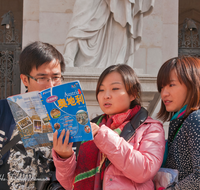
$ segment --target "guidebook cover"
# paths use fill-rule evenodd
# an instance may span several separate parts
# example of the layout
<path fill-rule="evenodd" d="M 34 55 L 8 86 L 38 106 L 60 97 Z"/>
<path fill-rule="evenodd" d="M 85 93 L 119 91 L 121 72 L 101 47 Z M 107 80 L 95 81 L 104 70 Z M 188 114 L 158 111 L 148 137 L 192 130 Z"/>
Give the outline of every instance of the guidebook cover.
<path fill-rule="evenodd" d="M 19 133 L 24 144 L 25 148 L 32 148 L 44 146 L 51 146 L 53 138 L 53 132 L 58 129 L 58 137 L 63 129 L 70 131 L 70 137 L 69 142 L 85 141 L 93 139 L 91 128 L 84 96 L 80 85 L 79 81 L 74 81 L 49 88 L 40 92 L 38 91 L 30 92 L 13 96 L 7 98 L 9 104 L 18 129 Z"/>
<path fill-rule="evenodd" d="M 26 94 L 21 94 L 9 97 L 7 99 L 8 102 L 15 121 L 16 122 L 16 126 L 18 130 L 25 148 L 27 149 L 45 146 L 51 146 L 52 144 L 52 139 L 53 131 L 50 123 L 48 117 L 47 112 L 44 106 L 41 101 L 38 90 L 33 92 L 25 93 Z"/>
<path fill-rule="evenodd" d="M 93 138 L 89 119 L 85 100 L 79 81 L 74 81 L 72 82 L 66 83 L 47 89 L 40 92 L 42 97 L 42 101 L 46 108 L 49 115 L 50 121 L 52 125 L 53 131 L 58 130 L 58 137 L 63 129 L 70 131 L 70 135 L 69 142 L 85 141 L 94 139 Z"/>

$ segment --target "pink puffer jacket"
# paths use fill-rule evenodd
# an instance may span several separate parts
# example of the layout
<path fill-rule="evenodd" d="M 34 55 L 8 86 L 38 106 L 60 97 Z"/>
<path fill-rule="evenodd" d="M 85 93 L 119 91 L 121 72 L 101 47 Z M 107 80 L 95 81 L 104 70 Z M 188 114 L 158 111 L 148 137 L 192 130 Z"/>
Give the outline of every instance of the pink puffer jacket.
<path fill-rule="evenodd" d="M 164 132 L 162 124 L 158 121 L 151 119 L 149 116 L 146 121 L 137 129 L 134 136 L 127 142 L 121 137 L 113 131 L 104 125 L 100 129 L 94 139 L 96 145 L 107 157 L 112 163 L 106 169 L 104 175 L 103 186 L 103 190 L 154 190 L 154 185 L 152 179 L 155 175 L 159 169 L 162 163 L 164 154 L 165 144 Z M 58 180 L 65 189 L 70 190 L 74 188 L 72 188 L 74 177 L 74 173 L 76 166 L 75 156 L 74 154 L 68 159 L 64 160 L 59 157 L 53 149 L 53 157 L 56 168 L 56 176 Z"/>

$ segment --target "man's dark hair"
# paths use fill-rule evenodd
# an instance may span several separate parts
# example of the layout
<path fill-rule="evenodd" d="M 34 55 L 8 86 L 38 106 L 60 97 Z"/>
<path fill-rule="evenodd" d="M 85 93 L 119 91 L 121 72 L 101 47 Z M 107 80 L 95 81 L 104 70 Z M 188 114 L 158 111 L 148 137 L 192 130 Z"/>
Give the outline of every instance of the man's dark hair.
<path fill-rule="evenodd" d="M 59 61 L 61 68 L 61 72 L 64 72 L 65 68 L 65 66 L 64 59 L 62 55 L 56 48 L 51 45 L 50 44 L 38 41 L 37 41 L 30 44 L 24 48 L 20 55 L 19 61 L 20 73 L 21 74 L 30 74 L 30 73 L 35 66 L 36 69 L 45 63 L 51 62 L 51 61 L 55 59 Z"/>

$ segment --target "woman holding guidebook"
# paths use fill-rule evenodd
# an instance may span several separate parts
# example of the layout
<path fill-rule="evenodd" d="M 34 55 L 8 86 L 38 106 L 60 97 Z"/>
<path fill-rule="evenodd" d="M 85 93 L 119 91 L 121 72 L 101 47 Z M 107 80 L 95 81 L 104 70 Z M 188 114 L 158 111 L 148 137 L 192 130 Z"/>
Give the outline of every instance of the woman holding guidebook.
<path fill-rule="evenodd" d="M 56 168 L 56 176 L 58 180 L 65 189 L 70 189 L 79 190 L 83 189 L 92 190 L 98 190 L 102 189 L 106 190 L 115 189 L 125 190 L 130 189 L 139 189 L 154 190 L 154 186 L 152 179 L 159 169 L 162 163 L 165 143 L 163 126 L 160 122 L 146 116 L 142 124 L 138 124 L 138 127 L 129 139 L 124 138 L 124 133 L 131 134 L 125 130 L 134 119 L 136 120 L 139 114 L 146 112 L 141 106 L 141 99 L 140 101 L 141 90 L 139 81 L 132 68 L 124 64 L 113 65 L 104 70 L 98 81 L 96 91 L 96 98 L 104 114 L 97 118 L 96 124 L 91 122 L 92 133 L 95 140 L 81 143 L 77 160 L 72 148 L 72 143 L 68 143 L 69 137 L 69 131 L 66 132 L 66 139 L 62 141 L 65 133 L 64 129 L 58 139 L 57 136 L 57 130 L 54 134 L 53 143 L 53 157 Z"/>

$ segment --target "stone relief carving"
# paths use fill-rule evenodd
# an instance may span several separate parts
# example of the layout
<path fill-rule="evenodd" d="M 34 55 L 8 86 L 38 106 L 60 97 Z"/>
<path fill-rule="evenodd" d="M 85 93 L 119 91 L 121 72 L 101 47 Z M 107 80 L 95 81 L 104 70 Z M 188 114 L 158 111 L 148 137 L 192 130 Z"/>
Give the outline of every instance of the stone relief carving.
<path fill-rule="evenodd" d="M 64 52 L 65 63 L 67 67 L 90 67 L 105 68 L 112 64 L 124 63 L 133 65 L 133 54 L 138 49 L 141 42 L 143 23 L 143 17 L 151 13 L 154 5 L 155 0 L 85 0 L 76 0 L 73 10 L 73 14 L 65 43 Z"/>

